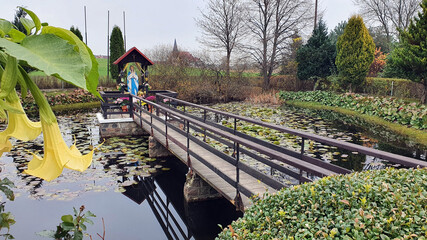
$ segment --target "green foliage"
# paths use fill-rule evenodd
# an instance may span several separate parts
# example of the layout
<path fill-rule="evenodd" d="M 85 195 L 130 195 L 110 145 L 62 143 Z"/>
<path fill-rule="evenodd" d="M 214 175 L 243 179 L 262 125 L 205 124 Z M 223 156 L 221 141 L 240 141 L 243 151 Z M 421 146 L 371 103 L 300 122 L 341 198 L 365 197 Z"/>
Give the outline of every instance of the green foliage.
<path fill-rule="evenodd" d="M 9 233 L 11 225 L 15 224 L 15 221 L 12 214 L 9 212 L 5 212 L 5 202 L 1 202 L 3 203 L 0 203 L 0 231 L 4 229 L 8 230 L 7 231 L 6 233 L 0 233 L 0 236 L 5 237 L 5 239 L 14 239 L 12 235 L 10 234 Z M 4 193 L 7 198 L 8 199 L 12 201 L 15 199 L 14 192 L 10 189 L 15 187 L 15 185 L 7 178 L 3 178 L 5 179 L 0 180 L 0 191 Z"/>
<path fill-rule="evenodd" d="M 83 41 L 83 37 L 79 29 L 78 28 L 78 27 L 71 26 L 70 31 L 76 35 L 81 41 Z"/>
<path fill-rule="evenodd" d="M 387 97 L 376 97 L 368 96 L 368 97 L 357 94 L 338 94 L 330 92 L 320 91 L 313 91 L 311 92 L 279 92 L 281 99 L 286 100 L 296 100 L 306 102 L 316 102 L 328 106 L 340 107 L 373 116 L 378 116 L 388 121 L 397 123 L 417 129 L 427 129 L 427 107 L 426 105 L 413 102 L 411 103 L 407 103 L 399 99 Z"/>
<path fill-rule="evenodd" d="M 316 27 L 307 43 L 298 49 L 296 60 L 298 63 L 298 68 L 297 75 L 299 79 L 304 80 L 311 78 L 317 79 L 318 78 L 325 78 L 330 75 L 331 75 L 331 71 L 334 67 L 335 46 L 331 42 L 328 36 L 328 31 L 325 22 L 321 19 Z"/>
<path fill-rule="evenodd" d="M 375 44 L 374 44 L 373 40 L 364 24 L 363 19 L 359 16 L 354 16 L 349 19 L 349 21 L 343 33 L 338 39 L 337 44 L 337 51 L 336 64 L 343 87 L 349 86 L 350 92 L 354 86 L 355 87 L 363 83 L 374 59 Z"/>
<path fill-rule="evenodd" d="M 125 53 L 124 44 L 122 33 L 119 27 L 118 26 L 114 26 L 114 27 L 111 34 L 110 41 L 110 72 L 113 79 L 118 79 L 119 73 L 119 71 L 118 66 L 113 64 L 114 60 L 115 61 Z"/>
<path fill-rule="evenodd" d="M 427 204 L 425 197 L 427 193 L 427 169 L 398 169 L 389 168 L 384 170 L 374 171 L 358 172 L 351 174 L 326 177 L 314 182 L 283 189 L 275 194 L 267 194 L 246 211 L 244 216 L 231 224 L 220 233 L 217 239 L 337 239 L 426 239 Z"/>
<path fill-rule="evenodd" d="M 18 7 L 15 13 L 14 20 L 13 19 L 12 23 L 16 28 L 19 31 L 25 34 L 27 33 L 25 28 L 22 24 L 20 20 L 21 18 L 25 18 L 27 14 L 23 9 L 22 7 Z"/>
<path fill-rule="evenodd" d="M 20 61 L 19 63 L 25 65 L 29 65 L 39 70 L 63 80 L 81 88 L 85 89 L 97 96 L 100 96 L 96 89 L 98 82 L 98 65 L 90 49 L 71 32 L 65 29 L 47 26 L 47 24 L 42 25 L 40 21 L 36 15 L 28 9 L 22 8 L 32 19 L 21 18 L 20 21 L 26 29 L 27 36 L 20 35 L 10 29 L 6 28 L 0 30 L 4 32 L 0 40 L 0 54 L 4 57 L 8 55 L 13 57 Z M 20 81 L 21 89 L 26 89 L 25 83 L 20 77 L 17 81 Z M 21 73 L 22 76 L 27 74 Z"/>
<path fill-rule="evenodd" d="M 422 12 L 419 12 L 417 17 L 412 20 L 407 30 L 400 30 L 400 43 L 393 51 L 390 55 L 390 60 L 386 69 L 389 75 L 394 74 L 398 77 L 402 77 L 402 75 L 410 80 L 424 84 L 425 92 L 427 92 L 427 18 L 427 0 L 423 0 L 421 4 Z M 422 102 L 427 102 L 427 93 L 425 93 Z"/>
<path fill-rule="evenodd" d="M 83 240 L 84 232 L 87 228 L 86 223 L 93 225 L 93 221 L 89 218 L 97 217 L 89 211 L 83 213 L 86 208 L 82 205 L 78 211 L 73 207 L 74 213 L 74 217 L 71 215 L 63 215 L 61 218 L 62 222 L 58 225 L 56 231 L 51 230 L 51 231 L 48 230 L 38 233 L 38 235 L 55 239 L 66 240 Z"/>
<path fill-rule="evenodd" d="M 370 95 L 385 96 L 391 96 L 399 98 L 414 99 L 419 98 L 422 94 L 422 90 L 421 85 L 412 81 L 406 79 L 396 78 L 379 78 L 367 77 L 365 83 L 363 87 L 362 92 Z"/>
<path fill-rule="evenodd" d="M 329 36 L 331 41 L 335 46 L 337 42 L 339 37 L 343 34 L 346 27 L 348 23 L 346 22 L 348 21 L 342 21 L 330 32 Z"/>

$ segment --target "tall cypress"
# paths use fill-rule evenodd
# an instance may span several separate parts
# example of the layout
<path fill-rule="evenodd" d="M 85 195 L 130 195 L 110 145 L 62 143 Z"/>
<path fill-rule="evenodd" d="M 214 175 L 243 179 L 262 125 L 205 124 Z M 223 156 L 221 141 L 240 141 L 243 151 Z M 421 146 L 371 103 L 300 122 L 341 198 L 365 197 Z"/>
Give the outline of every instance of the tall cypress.
<path fill-rule="evenodd" d="M 344 87 L 349 87 L 350 91 L 364 82 L 370 67 L 374 59 L 375 44 L 364 23 L 362 17 L 356 15 L 350 18 L 343 34 L 338 38 L 337 45 L 337 56 L 335 61 L 339 75 L 341 83 Z"/>
<path fill-rule="evenodd" d="M 119 75 L 119 71 L 118 66 L 113 64 L 114 60 L 115 61 L 125 53 L 124 44 L 122 33 L 119 27 L 118 26 L 114 26 L 111 34 L 110 41 L 110 72 L 113 79 L 118 79 Z"/>

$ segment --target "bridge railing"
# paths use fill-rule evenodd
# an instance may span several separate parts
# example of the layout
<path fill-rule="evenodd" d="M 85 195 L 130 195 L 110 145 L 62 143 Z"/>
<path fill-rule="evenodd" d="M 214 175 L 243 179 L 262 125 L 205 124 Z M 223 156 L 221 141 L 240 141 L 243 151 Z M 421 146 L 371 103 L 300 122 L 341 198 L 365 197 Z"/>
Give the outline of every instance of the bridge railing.
<path fill-rule="evenodd" d="M 103 100 L 102 102 L 101 100 L 101 112 L 105 120 L 106 119 L 110 118 L 110 116 L 127 114 L 132 117 L 132 111 L 130 111 L 133 100 L 132 96 L 128 93 L 122 93 L 119 91 L 100 91 L 100 94 Z M 127 103 L 126 104 L 118 103 L 121 101 L 127 101 Z M 127 107 L 122 109 L 122 105 Z"/>
<path fill-rule="evenodd" d="M 189 106 L 203 110 L 203 119 L 206 119 L 207 112 L 211 112 L 217 114 L 231 118 L 234 118 L 235 122 L 234 129 L 236 129 L 236 121 L 240 120 L 257 125 L 301 137 L 302 138 L 300 155 L 302 155 L 304 161 L 312 161 L 311 157 L 304 155 L 304 146 L 305 140 L 313 140 L 313 141 L 336 147 L 378 158 L 407 167 L 427 167 L 427 162 L 408 157 L 387 152 L 351 143 L 317 135 L 310 133 L 277 125 L 246 117 L 226 112 L 195 104 L 160 94 L 156 96 L 170 99 L 171 101 L 175 101 L 179 104 L 185 106 Z"/>
<path fill-rule="evenodd" d="M 312 175 L 320 177 L 336 174 L 346 174 L 352 171 L 306 155 L 304 149 L 304 143 L 307 139 L 365 154 L 409 167 L 427 167 L 427 162 L 422 161 L 353 144 L 300 131 L 221 111 L 204 106 L 197 105 L 162 94 L 156 94 L 156 103 L 133 95 L 138 101 L 133 106 L 133 113 L 135 121 L 140 121 L 140 125 L 144 123 L 151 127 L 151 136 L 155 130 L 161 133 L 166 138 L 166 148 L 171 141 L 187 152 L 187 166 L 192 167 L 191 159 L 197 159 L 236 189 L 236 199 L 242 193 L 250 198 L 254 194 L 240 183 L 240 172 L 243 171 L 273 188 L 277 190 L 287 185 L 251 167 L 241 161 L 241 154 L 246 155 L 268 166 L 273 170 L 287 175 L 301 182 L 313 181 Z M 298 136 L 302 137 L 301 152 L 296 152 L 237 131 L 237 121 L 244 121 Z M 223 172 L 205 160 L 192 149 L 189 142 L 194 142 L 229 163 L 235 166 L 236 171 L 233 180 L 227 173 Z M 232 129 L 207 120 L 208 111 L 234 119 L 234 128 Z M 231 156 L 210 146 L 206 141 L 207 136 L 233 149 Z M 186 112 L 185 106 L 201 109 L 201 117 Z M 170 128 L 185 137 L 186 142 L 180 141 L 169 134 Z M 184 107 L 182 111 L 169 104 L 164 104 L 164 98 L 169 100 L 165 102 L 174 102 Z M 202 134 L 203 138 L 193 136 L 189 129 Z M 159 127 L 153 124 L 153 120 L 162 122 L 165 126 Z M 150 115 L 149 120 L 141 116 L 144 113 Z M 147 109 L 142 104 L 147 104 L 151 106 Z M 173 121 L 177 122 L 182 126 L 176 126 Z"/>

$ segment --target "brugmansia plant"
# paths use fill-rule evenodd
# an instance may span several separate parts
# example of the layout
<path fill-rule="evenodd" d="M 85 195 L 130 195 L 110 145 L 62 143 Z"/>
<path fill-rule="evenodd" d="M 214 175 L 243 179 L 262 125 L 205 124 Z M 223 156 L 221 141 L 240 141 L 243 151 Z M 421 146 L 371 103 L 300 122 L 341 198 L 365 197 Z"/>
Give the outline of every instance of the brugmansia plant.
<path fill-rule="evenodd" d="M 101 97 L 97 91 L 98 77 L 98 64 L 91 50 L 74 34 L 68 30 L 51 26 L 46 23 L 42 23 L 32 11 L 22 8 L 32 19 L 20 18 L 21 22 L 26 29 L 27 34 L 18 31 L 12 23 L 0 18 L 0 75 L 1 79 L 0 90 L 0 117 L 8 121 L 7 127 L 0 135 L 0 156 L 12 148 L 9 138 L 13 137 L 25 141 L 34 140 L 42 131 L 44 142 L 44 158 L 34 154 L 25 173 L 50 181 L 56 178 L 61 174 L 64 167 L 74 170 L 83 171 L 91 164 L 94 149 L 86 155 L 82 155 L 75 145 L 68 147 L 61 135 L 57 120 L 48 102 L 40 90 L 25 71 L 23 67 L 30 66 L 71 84 L 88 91 L 96 96 Z M 39 109 L 40 122 L 33 122 L 29 120 L 24 111 L 15 89 L 19 84 L 21 95 L 25 97 L 29 89 Z"/>

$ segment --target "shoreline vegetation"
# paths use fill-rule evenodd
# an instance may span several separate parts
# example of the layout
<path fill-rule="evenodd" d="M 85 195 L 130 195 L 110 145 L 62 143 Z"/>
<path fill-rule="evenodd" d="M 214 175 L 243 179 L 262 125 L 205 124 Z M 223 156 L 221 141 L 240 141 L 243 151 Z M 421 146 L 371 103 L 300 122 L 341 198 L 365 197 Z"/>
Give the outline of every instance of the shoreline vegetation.
<path fill-rule="evenodd" d="M 333 111 L 350 116 L 360 118 L 368 122 L 376 124 L 383 126 L 392 131 L 400 135 L 407 137 L 426 148 L 427 148 L 427 132 L 423 130 L 413 129 L 415 128 L 409 128 L 401 124 L 389 122 L 379 117 L 365 114 L 344 108 L 338 107 L 329 106 L 314 102 L 308 102 L 292 100 L 288 100 L 283 103 L 284 104 L 296 107 L 313 109 L 316 110 L 328 110 Z"/>

